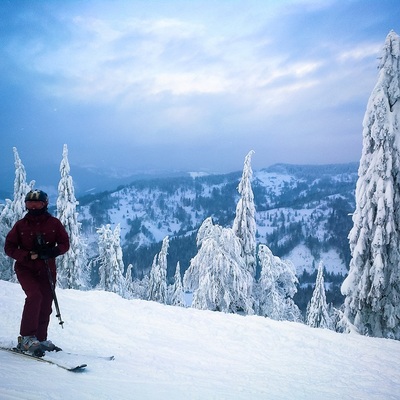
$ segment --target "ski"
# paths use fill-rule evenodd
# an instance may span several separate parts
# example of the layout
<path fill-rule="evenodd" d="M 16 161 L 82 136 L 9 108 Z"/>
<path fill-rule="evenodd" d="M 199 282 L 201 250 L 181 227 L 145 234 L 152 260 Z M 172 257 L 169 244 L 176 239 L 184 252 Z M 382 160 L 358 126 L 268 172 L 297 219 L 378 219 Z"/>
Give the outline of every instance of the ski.
<path fill-rule="evenodd" d="M 67 354 L 73 356 L 80 356 L 82 357 L 96 359 L 110 361 L 115 360 L 115 357 L 113 356 L 107 356 L 88 354 L 83 354 L 66 351 L 63 351 L 62 349 L 58 351 L 60 351 L 65 354 Z"/>
<path fill-rule="evenodd" d="M 33 360 L 50 364 L 55 365 L 58 367 L 71 372 L 80 372 L 84 370 L 87 366 L 87 364 L 81 363 L 76 364 L 71 366 L 53 359 L 46 358 L 45 359 L 46 355 L 43 357 L 39 357 L 22 351 L 15 347 L 11 348 L 5 347 L 0 347 L 0 350 L 8 351 L 9 352 L 20 356 L 29 358 Z"/>

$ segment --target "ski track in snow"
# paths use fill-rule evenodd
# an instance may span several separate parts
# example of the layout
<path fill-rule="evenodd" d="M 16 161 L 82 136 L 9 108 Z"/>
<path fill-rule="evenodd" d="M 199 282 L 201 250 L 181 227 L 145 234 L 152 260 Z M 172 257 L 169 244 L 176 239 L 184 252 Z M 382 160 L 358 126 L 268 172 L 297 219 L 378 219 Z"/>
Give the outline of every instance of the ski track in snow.
<path fill-rule="evenodd" d="M 72 373 L 53 366 L 0 351 L 0 400 L 72 399 L 77 400 L 134 399 L 217 399 L 275 399 L 318 399 L 331 400 L 362 399 L 391 400 L 400 399 L 400 345 L 398 341 L 343 334 L 308 327 L 302 324 L 276 321 L 256 316 L 243 316 L 167 306 L 152 302 L 123 299 L 112 293 L 97 291 L 83 292 L 57 289 L 62 316 L 65 322 L 62 330 L 53 312 L 49 335 L 54 342 L 69 352 L 93 355 L 115 355 L 114 362 L 82 356 L 82 362 L 88 362 L 87 371 L 80 373 Z M 18 284 L 0 281 L 0 345 L 7 346 L 16 344 L 24 295 Z"/>

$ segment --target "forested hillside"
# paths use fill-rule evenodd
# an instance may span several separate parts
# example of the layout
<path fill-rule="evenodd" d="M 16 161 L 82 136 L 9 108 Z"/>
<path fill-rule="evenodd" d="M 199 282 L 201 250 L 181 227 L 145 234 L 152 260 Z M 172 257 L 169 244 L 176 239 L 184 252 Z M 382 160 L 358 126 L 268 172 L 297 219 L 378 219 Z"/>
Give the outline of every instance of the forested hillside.
<path fill-rule="evenodd" d="M 310 284 L 314 284 L 318 262 L 322 260 L 325 264 L 328 299 L 337 303 L 341 301 L 338 288 L 346 273 L 350 257 L 347 235 L 352 225 L 351 214 L 354 209 L 354 194 L 357 177 L 357 163 L 340 165 L 303 166 L 279 164 L 255 172 L 252 184 L 256 209 L 257 243 L 268 245 L 274 254 L 284 259 L 289 259 L 294 263 L 301 285 L 297 300 L 300 306 L 308 301 L 312 291 Z M 133 275 L 140 278 L 149 271 L 154 256 L 160 249 L 162 240 L 166 235 L 171 239 L 168 254 L 168 277 L 172 279 L 177 261 L 181 263 L 182 275 L 188 267 L 190 260 L 197 252 L 195 241 L 198 228 L 205 218 L 212 217 L 214 222 L 222 226 L 231 226 L 235 215 L 236 204 L 239 197 L 237 188 L 241 173 L 237 172 L 223 175 L 193 176 L 144 180 L 120 187 L 116 190 L 88 196 L 79 199 L 80 204 L 78 208 L 83 234 L 87 236 L 91 255 L 97 255 L 97 236 L 96 229 L 105 224 L 121 225 L 121 239 L 125 265 L 133 264 Z"/>

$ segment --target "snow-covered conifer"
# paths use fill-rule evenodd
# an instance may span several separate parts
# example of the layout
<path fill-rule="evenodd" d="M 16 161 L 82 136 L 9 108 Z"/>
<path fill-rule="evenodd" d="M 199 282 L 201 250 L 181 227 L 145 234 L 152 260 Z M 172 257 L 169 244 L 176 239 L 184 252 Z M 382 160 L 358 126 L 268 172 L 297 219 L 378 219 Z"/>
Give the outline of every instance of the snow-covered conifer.
<path fill-rule="evenodd" d="M 19 156 L 16 148 L 14 146 L 13 150 L 14 154 L 15 166 L 14 194 L 12 206 L 12 210 L 14 215 L 14 219 L 13 224 L 24 216 L 26 212 L 25 201 L 26 194 L 34 188 L 35 181 L 31 181 L 28 185 L 26 179 L 26 173 L 25 168 Z"/>
<path fill-rule="evenodd" d="M 183 278 L 183 283 L 184 289 L 192 292 L 198 289 L 200 280 L 201 265 L 197 262 L 193 262 L 192 260 L 189 267 L 186 271 Z M 203 241 L 212 236 L 214 233 L 215 228 L 211 217 L 207 217 L 203 222 L 198 231 L 196 238 L 196 244 L 199 249 L 201 248 Z"/>
<path fill-rule="evenodd" d="M 122 258 L 122 250 L 120 244 L 120 227 L 118 223 L 113 233 L 109 224 L 98 229 L 99 239 L 99 256 L 97 260 L 99 263 L 99 268 L 100 282 L 98 286 L 99 289 L 116 293 L 123 297 L 125 296 L 125 290 L 126 282 L 123 275 L 124 269 Z"/>
<path fill-rule="evenodd" d="M 0 243 L 1 249 L 4 249 L 5 238 L 8 233 L 16 222 L 24 216 L 26 211 L 25 200 L 26 195 L 33 187 L 35 182 L 33 181 L 28 185 L 26 181 L 26 173 L 25 168 L 19 156 L 17 149 L 13 147 L 15 171 L 14 188 L 13 200 L 6 199 L 6 203 L 0 213 Z M 0 279 L 16 281 L 15 274 L 13 270 L 14 260 L 6 256 L 4 252 L 0 251 Z"/>
<path fill-rule="evenodd" d="M 78 221 L 78 214 L 76 208 L 78 203 L 75 197 L 72 177 L 70 175 L 70 166 L 68 160 L 68 152 L 67 145 L 63 146 L 63 158 L 60 165 L 61 178 L 58 187 L 57 210 L 57 216 L 65 228 L 69 236 L 70 242 L 70 248 L 68 252 L 61 256 L 57 259 L 58 275 L 58 282 L 61 288 L 85 289 L 89 287 L 89 275 L 86 251 L 86 247 L 80 233 L 80 228 L 81 224 Z"/>
<path fill-rule="evenodd" d="M 0 244 L 2 251 L 0 251 L 0 279 L 8 281 L 14 280 L 14 274 L 15 274 L 13 270 L 14 260 L 7 256 L 3 251 L 5 243 L 5 239 L 8 233 L 11 229 L 13 225 L 14 217 L 12 210 L 12 201 L 6 198 L 6 203 L 1 211 L 0 216 Z"/>
<path fill-rule="evenodd" d="M 174 282 L 170 287 L 170 297 L 169 304 L 176 306 L 181 306 L 181 307 L 185 306 L 184 294 L 183 289 L 180 270 L 180 264 L 178 260 L 174 277 Z"/>
<path fill-rule="evenodd" d="M 140 299 L 144 300 L 148 300 L 149 284 L 149 275 L 145 275 L 141 280 L 138 279 L 134 279 L 132 283 L 132 298 Z"/>
<path fill-rule="evenodd" d="M 167 280 L 166 282 L 167 274 L 167 258 L 169 243 L 169 239 L 167 235 L 163 240 L 162 247 L 160 253 L 154 257 L 152 267 L 150 273 L 149 285 L 148 292 L 148 300 L 159 302 L 163 304 L 167 304 Z"/>
<path fill-rule="evenodd" d="M 307 307 L 306 322 L 308 326 L 319 328 L 332 329 L 333 325 L 332 320 L 329 314 L 329 309 L 326 300 L 323 271 L 323 264 L 322 260 L 319 264 L 315 286 L 312 297 Z"/>
<path fill-rule="evenodd" d="M 393 31 L 387 36 L 382 54 L 378 81 L 370 96 L 363 122 L 363 146 L 359 169 L 359 176 L 356 187 L 356 209 L 353 215 L 353 226 L 349 235 L 351 258 L 349 273 L 342 286 L 342 293 L 346 296 L 345 300 L 344 319 L 355 326 L 360 333 L 372 336 L 400 339 L 400 173 L 400 134 L 399 130 L 400 118 L 400 37 Z"/>
<path fill-rule="evenodd" d="M 255 212 L 254 197 L 251 185 L 252 176 L 253 174 L 251 166 L 251 158 L 254 153 L 252 149 L 245 158 L 243 171 L 241 180 L 239 184 L 238 189 L 240 196 L 236 209 L 236 215 L 233 224 L 233 231 L 240 240 L 242 248 L 242 254 L 244 258 L 246 267 L 253 277 L 254 279 L 256 272 L 256 231 Z"/>
<path fill-rule="evenodd" d="M 266 245 L 259 245 L 258 254 L 261 269 L 259 281 L 255 287 L 256 310 L 258 315 L 265 316 L 277 320 L 301 321 L 301 315 L 300 311 L 292 299 L 297 290 L 296 285 L 298 282 L 293 264 L 289 261 L 285 261 L 274 255 Z"/>
<path fill-rule="evenodd" d="M 125 298 L 129 299 L 134 298 L 134 286 L 132 276 L 132 271 L 133 265 L 131 264 L 129 264 L 126 271 L 125 280 L 125 287 L 124 291 L 125 295 Z"/>
<path fill-rule="evenodd" d="M 235 313 L 240 312 L 252 314 L 252 298 L 251 294 L 252 282 L 252 276 L 246 268 L 239 239 L 234 233 L 232 229 L 224 228 L 213 224 L 211 218 L 207 218 L 200 227 L 197 238 L 197 243 L 200 247 L 196 256 L 192 259 L 189 267 L 184 276 L 184 286 L 185 290 L 193 291 L 193 298 L 192 307 L 202 309 Z"/>
<path fill-rule="evenodd" d="M 137 278 L 138 274 L 137 268 L 139 267 L 129 264 L 126 271 L 125 278 L 125 298 L 130 299 L 137 299 L 148 300 L 149 275 L 145 275 L 142 279 Z"/>

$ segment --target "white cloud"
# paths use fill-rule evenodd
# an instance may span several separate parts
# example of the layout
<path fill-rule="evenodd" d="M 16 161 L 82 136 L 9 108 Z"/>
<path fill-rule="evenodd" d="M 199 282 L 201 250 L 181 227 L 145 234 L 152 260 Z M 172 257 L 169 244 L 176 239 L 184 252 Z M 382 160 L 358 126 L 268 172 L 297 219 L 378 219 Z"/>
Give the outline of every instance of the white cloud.
<path fill-rule="evenodd" d="M 366 43 L 359 45 L 355 46 L 351 49 L 340 52 L 337 57 L 340 62 L 345 62 L 354 60 L 358 61 L 368 57 L 378 57 L 379 52 L 383 45 L 383 41 L 379 43 Z"/>
<path fill-rule="evenodd" d="M 230 84 L 224 76 L 219 76 L 216 74 L 208 74 L 204 72 L 195 73 L 164 73 L 155 76 L 154 83 L 151 89 L 151 94 L 157 94 L 161 92 L 168 91 L 175 95 L 181 95 L 201 93 L 221 93 L 229 91 Z"/>

